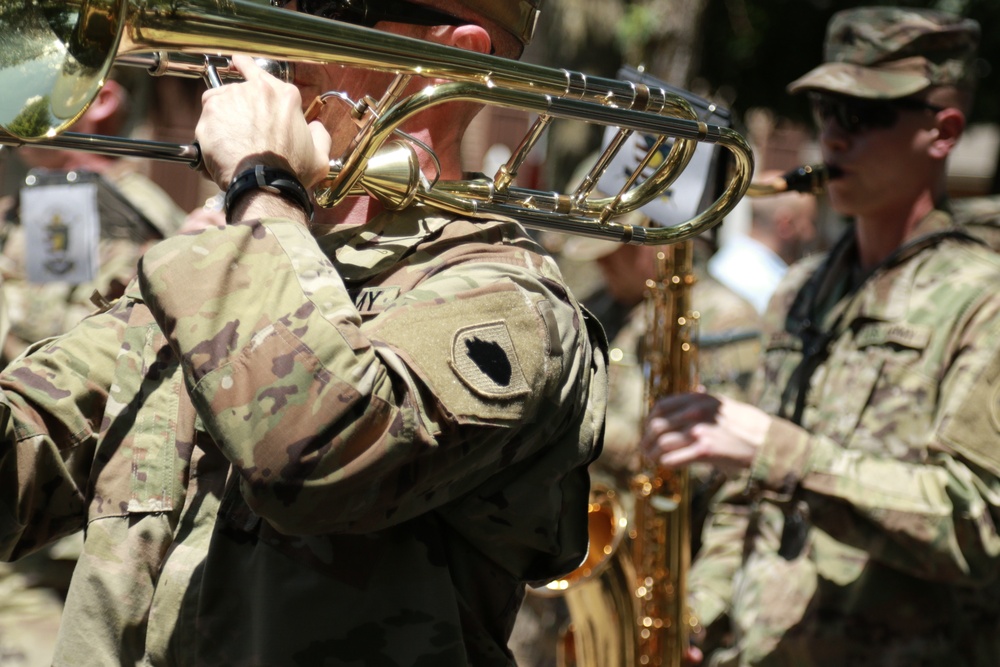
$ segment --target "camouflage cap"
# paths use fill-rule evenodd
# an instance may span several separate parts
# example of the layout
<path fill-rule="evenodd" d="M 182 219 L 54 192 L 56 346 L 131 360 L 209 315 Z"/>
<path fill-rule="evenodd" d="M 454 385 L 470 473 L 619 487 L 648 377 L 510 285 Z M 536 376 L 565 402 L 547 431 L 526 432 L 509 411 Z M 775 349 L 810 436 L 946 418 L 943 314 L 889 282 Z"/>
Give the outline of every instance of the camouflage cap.
<path fill-rule="evenodd" d="M 522 44 L 527 45 L 532 39 L 540 9 L 541 0 L 458 0 L 461 4 L 473 10 L 484 17 L 493 21 L 516 37 Z"/>
<path fill-rule="evenodd" d="M 980 27 L 976 21 L 937 11 L 895 7 L 864 7 L 837 12 L 829 22 L 826 39 L 824 63 L 788 85 L 789 93 L 815 90 L 873 99 L 894 99 L 909 96 L 934 85 L 952 85 L 964 88 L 972 88 L 975 57 L 980 35 Z"/>

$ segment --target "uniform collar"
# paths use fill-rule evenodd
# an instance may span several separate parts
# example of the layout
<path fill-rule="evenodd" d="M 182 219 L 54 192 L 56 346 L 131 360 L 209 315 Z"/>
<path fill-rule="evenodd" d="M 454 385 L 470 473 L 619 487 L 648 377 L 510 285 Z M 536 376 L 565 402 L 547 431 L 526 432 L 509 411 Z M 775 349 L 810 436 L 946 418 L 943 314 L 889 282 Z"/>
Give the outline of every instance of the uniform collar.
<path fill-rule="evenodd" d="M 858 270 L 856 240 L 853 228 L 848 230 L 831 251 L 827 259 L 803 288 L 793 304 L 786 325 L 789 331 L 801 329 L 804 325 L 826 327 L 835 319 L 840 320 L 843 310 L 850 308 L 861 318 L 882 321 L 896 321 L 905 318 L 919 262 L 909 261 L 924 250 L 937 245 L 940 241 L 954 234 L 961 234 L 948 210 L 937 209 L 928 214 L 918 223 L 896 251 L 879 265 L 852 290 L 845 289 L 845 280 Z M 865 289 L 864 284 L 889 271 L 894 271 L 894 280 L 880 281 L 877 287 Z M 838 290 L 844 295 L 855 294 L 849 298 L 840 297 L 833 308 L 822 309 L 821 304 L 831 301 Z M 817 308 L 826 312 L 817 314 Z"/>
<path fill-rule="evenodd" d="M 946 208 L 939 208 L 932 211 L 920 221 L 903 241 L 904 245 L 928 235 L 946 231 L 953 229 L 955 226 L 952 216 Z"/>
<path fill-rule="evenodd" d="M 932 211 L 919 222 L 905 239 L 898 250 L 873 271 L 879 273 L 894 272 L 894 280 L 880 281 L 875 289 L 862 290 L 857 306 L 859 315 L 868 319 L 886 321 L 899 321 L 906 317 L 912 294 L 915 288 L 916 274 L 922 262 L 910 261 L 925 250 L 937 245 L 952 232 L 959 232 L 954 223 L 952 216 L 945 210 L 938 209 Z"/>

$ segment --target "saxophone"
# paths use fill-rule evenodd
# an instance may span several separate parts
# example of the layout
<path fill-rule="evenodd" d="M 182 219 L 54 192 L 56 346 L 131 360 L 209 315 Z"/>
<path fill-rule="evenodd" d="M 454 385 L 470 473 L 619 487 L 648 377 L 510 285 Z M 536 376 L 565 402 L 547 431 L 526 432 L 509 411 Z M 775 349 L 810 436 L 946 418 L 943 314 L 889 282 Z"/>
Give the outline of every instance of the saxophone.
<path fill-rule="evenodd" d="M 696 624 L 686 606 L 686 579 L 690 561 L 690 500 L 688 471 L 663 471 L 651 462 L 643 460 L 630 485 L 634 505 L 630 519 L 615 488 L 596 484 L 592 492 L 589 513 L 590 547 L 585 562 L 568 575 L 535 592 L 565 598 L 572 626 L 561 637 L 557 652 L 559 667 L 681 667 L 691 630 Z M 642 357 L 646 388 L 646 413 L 659 396 L 692 390 L 696 383 L 696 340 L 698 314 L 691 310 L 691 290 L 694 284 L 692 240 L 658 249 L 658 277 L 647 281 L 647 319 Z"/>
<path fill-rule="evenodd" d="M 638 577 L 634 592 L 637 614 L 638 660 L 635 664 L 653 667 L 681 667 L 694 621 L 686 607 L 686 579 L 690 564 L 690 506 L 689 475 L 687 469 L 663 471 L 642 456 L 642 471 L 633 478 L 631 486 L 635 504 L 633 526 L 629 533 L 633 559 Z M 693 270 L 693 242 L 688 241 L 670 247 L 658 264 L 660 276 L 648 286 L 653 305 L 649 310 L 643 356 L 647 414 L 658 397 L 691 391 L 696 385 L 697 354 L 695 344 L 698 316 L 691 308 L 691 289 L 695 281 Z"/>

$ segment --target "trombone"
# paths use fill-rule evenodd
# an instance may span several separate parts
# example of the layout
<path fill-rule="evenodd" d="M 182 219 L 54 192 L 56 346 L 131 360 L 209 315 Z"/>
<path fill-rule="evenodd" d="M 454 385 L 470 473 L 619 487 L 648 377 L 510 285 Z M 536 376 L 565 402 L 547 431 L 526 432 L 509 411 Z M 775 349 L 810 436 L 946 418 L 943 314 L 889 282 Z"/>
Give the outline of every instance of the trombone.
<path fill-rule="evenodd" d="M 86 110 L 115 64 L 144 65 L 153 73 L 204 77 L 213 85 L 220 85 L 229 63 L 225 54 L 244 53 L 267 60 L 323 62 L 393 73 L 395 78 L 380 100 L 350 101 L 359 129 L 348 149 L 330 162 L 327 178 L 314 193 L 320 206 L 334 206 L 347 197 L 366 193 L 379 199 L 385 208 L 398 209 L 417 201 L 465 215 L 498 215 L 514 218 L 527 227 L 635 244 L 666 244 L 690 238 L 721 221 L 747 191 L 753 171 L 752 149 L 737 131 L 701 122 L 685 98 L 648 85 L 597 77 L 480 54 L 240 0 L 0 0 L 0 84 L 6 92 L 0 103 L 0 145 L 33 145 L 182 162 L 197 167 L 201 160 L 197 145 L 176 145 L 64 132 Z M 491 177 L 444 182 L 421 173 L 414 145 L 399 128 L 412 116 L 432 106 L 453 101 L 469 101 L 523 110 L 538 116 L 507 163 Z M 580 186 L 570 194 L 530 190 L 512 185 L 519 169 L 550 123 L 557 118 L 618 127 L 618 134 Z M 690 220 L 665 229 L 622 224 L 615 220 L 661 196 L 688 164 L 699 141 L 724 146 L 732 157 L 730 183 L 714 203 Z M 591 195 L 613 157 L 635 131 L 656 137 L 654 143 L 620 191 L 610 197 Z M 444 80 L 407 97 L 403 94 L 414 77 Z"/>

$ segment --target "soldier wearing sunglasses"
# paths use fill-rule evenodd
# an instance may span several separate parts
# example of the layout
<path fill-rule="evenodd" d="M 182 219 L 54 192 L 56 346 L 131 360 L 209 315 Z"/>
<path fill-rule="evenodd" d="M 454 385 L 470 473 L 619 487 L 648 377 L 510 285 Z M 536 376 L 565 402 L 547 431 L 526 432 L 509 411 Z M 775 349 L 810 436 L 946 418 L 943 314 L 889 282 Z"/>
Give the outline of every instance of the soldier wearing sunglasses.
<path fill-rule="evenodd" d="M 391 76 L 359 68 L 301 62 L 293 85 L 280 82 L 243 57 L 234 59 L 245 80 L 208 91 L 196 133 L 208 174 L 226 193 L 227 226 L 169 240 L 149 251 L 125 296 L 65 335 L 13 363 L 0 378 L 0 557 L 15 558 L 58 536 L 86 527 L 85 547 L 70 588 L 55 665 L 139 665 L 512 667 L 507 641 L 527 581 L 547 580 L 576 568 L 587 552 L 588 463 L 600 446 L 606 396 L 606 342 L 569 292 L 554 263 L 517 223 L 502 219 L 471 219 L 421 205 L 388 212 L 367 196 L 314 212 L 309 193 L 355 132 L 350 105 L 328 103 L 310 123 L 302 111 L 318 93 L 340 90 L 356 100 L 383 95 Z M 537 0 L 476 0 L 303 2 L 285 8 L 485 54 L 516 58 L 532 35 Z M 423 154 L 425 173 L 460 179 L 462 136 L 480 108 L 466 102 L 424 110 L 402 128 L 436 153 L 438 165 Z"/>
<path fill-rule="evenodd" d="M 912 665 L 993 666 L 1000 657 L 1000 402 L 1000 260 L 953 221 L 945 193 L 946 162 L 963 132 L 971 99 L 979 26 L 970 20 L 932 11 L 873 7 L 839 11 L 828 25 L 825 62 L 789 85 L 791 92 L 806 94 L 816 116 L 823 158 L 837 176 L 828 186 L 829 203 L 853 223 L 829 253 L 793 265 L 765 314 L 765 350 L 750 405 L 702 393 L 661 400 L 649 418 L 643 445 L 669 467 L 705 460 L 733 471 L 740 478 L 719 495 L 690 578 L 691 602 L 704 627 L 708 664 L 882 667 Z"/>

